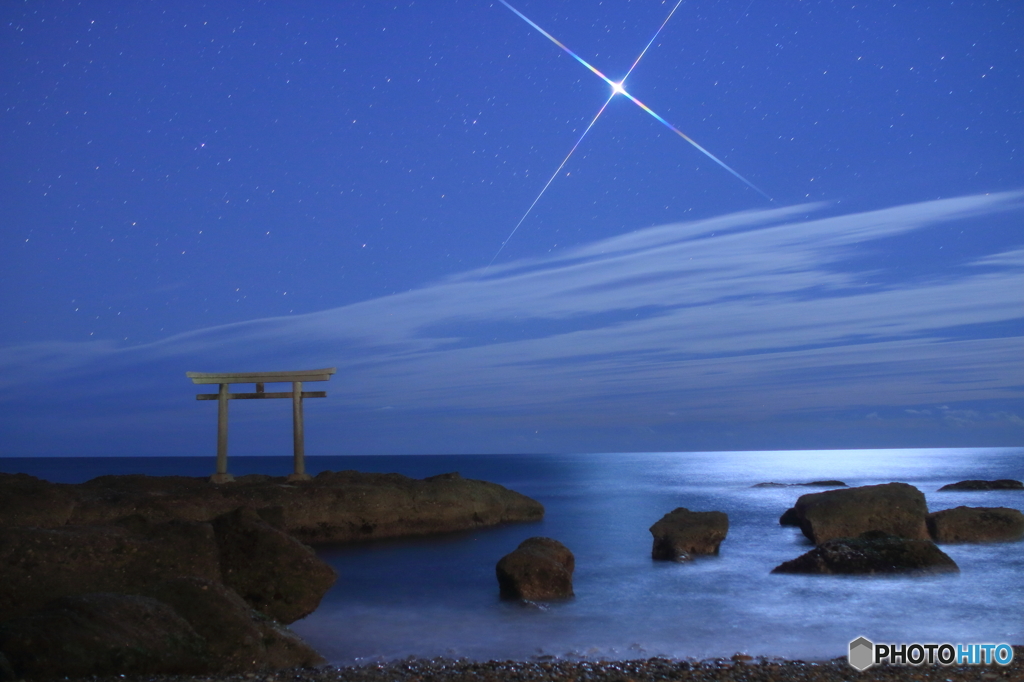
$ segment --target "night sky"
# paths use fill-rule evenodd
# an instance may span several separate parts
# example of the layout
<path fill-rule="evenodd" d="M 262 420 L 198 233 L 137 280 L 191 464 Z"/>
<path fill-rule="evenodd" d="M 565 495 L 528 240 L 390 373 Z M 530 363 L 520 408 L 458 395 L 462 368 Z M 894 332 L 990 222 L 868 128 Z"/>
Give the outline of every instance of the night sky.
<path fill-rule="evenodd" d="M 198 401 L 185 372 L 338 368 L 325 400 L 307 400 L 307 454 L 482 453 L 1016 445 L 1024 443 L 1024 13 L 1019 2 L 683 1 L 625 82 L 625 89 L 765 194 L 767 199 L 620 94 L 610 103 L 512 237 L 508 237 L 611 93 L 611 87 L 500 2 L 469 0 L 401 2 L 74 2 L 6 0 L 0 11 L 0 456 L 213 454 L 216 406 Z M 659 0 L 514 0 L 514 7 L 615 82 L 622 78 L 676 4 Z M 290 454 L 290 405 L 271 400 L 232 402 L 231 454 Z"/>

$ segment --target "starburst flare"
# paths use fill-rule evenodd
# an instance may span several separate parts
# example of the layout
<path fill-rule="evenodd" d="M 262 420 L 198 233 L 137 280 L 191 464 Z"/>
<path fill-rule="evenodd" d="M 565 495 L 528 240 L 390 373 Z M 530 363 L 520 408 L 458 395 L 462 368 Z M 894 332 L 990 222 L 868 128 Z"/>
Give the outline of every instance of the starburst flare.
<path fill-rule="evenodd" d="M 682 0 L 677 2 L 620 81 L 614 81 L 565 45 L 505 0 L 499 0 L 503 5 L 608 84 L 612 89 L 612 94 L 602 106 L 546 183 L 509 235 L 502 243 L 490 262 L 492 264 L 504 247 L 529 215 L 586 136 L 614 98 L 618 95 L 624 96 L 680 137 L 746 185 L 770 201 L 774 201 L 771 197 L 690 137 L 677 128 L 627 91 L 625 85 L 626 80 L 642 59 L 681 4 Z"/>

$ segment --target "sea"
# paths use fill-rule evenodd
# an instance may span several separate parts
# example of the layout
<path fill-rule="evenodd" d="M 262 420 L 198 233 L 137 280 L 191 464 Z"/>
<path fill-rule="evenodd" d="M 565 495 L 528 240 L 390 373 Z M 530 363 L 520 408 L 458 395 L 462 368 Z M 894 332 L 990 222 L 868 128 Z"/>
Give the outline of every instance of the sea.
<path fill-rule="evenodd" d="M 937 492 L 942 485 L 964 479 L 1024 479 L 1024 448 L 937 449 L 618 453 L 555 455 L 359 456 L 307 457 L 307 470 L 394 472 L 417 478 L 456 471 L 464 477 L 492 481 L 541 501 L 547 510 L 542 521 L 427 537 L 381 540 L 355 545 L 317 547 L 317 552 L 340 576 L 314 613 L 290 626 L 333 664 L 345 665 L 439 656 L 480 660 L 673 658 L 706 659 L 736 654 L 818 660 L 846 655 L 848 643 L 859 636 L 886 643 L 1024 643 L 1024 542 L 941 546 L 960 566 L 960 574 L 875 577 L 772 575 L 773 567 L 812 549 L 798 529 L 780 526 L 777 518 L 803 494 L 818 489 L 798 487 L 752 487 L 760 482 L 797 483 L 836 478 L 853 487 L 902 480 L 924 492 L 931 512 L 963 505 L 1024 509 L 1024 491 Z M 494 564 L 524 539 L 543 535 L 563 542 L 575 555 L 574 598 L 548 603 L 503 601 L 499 597 Z M 210 475 L 214 458 L 0 458 L 0 471 L 28 473 L 55 482 L 76 483 L 104 474 Z M 652 562 L 649 526 L 676 507 L 727 512 L 731 527 L 718 555 L 686 563 Z M 232 473 L 288 474 L 291 457 L 233 457 L 228 464 Z"/>

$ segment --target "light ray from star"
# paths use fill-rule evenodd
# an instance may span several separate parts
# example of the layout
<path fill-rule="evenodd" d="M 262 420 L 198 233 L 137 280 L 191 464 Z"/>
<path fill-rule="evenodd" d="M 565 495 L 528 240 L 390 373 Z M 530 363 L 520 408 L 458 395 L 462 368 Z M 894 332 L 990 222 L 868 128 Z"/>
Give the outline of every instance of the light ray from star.
<path fill-rule="evenodd" d="M 617 84 L 611 81 L 588 63 L 570 50 L 520 12 L 503 0 L 501 0 L 508 8 L 550 39 L 599 76 L 612 85 L 612 93 L 592 119 L 581 135 L 546 183 L 490 261 L 489 265 L 493 263 L 502 250 L 528 216 L 594 125 L 603 113 L 616 94 L 625 94 L 624 85 L 626 80 L 636 67 L 672 16 L 684 0 L 677 0 L 676 4 L 630 67 L 624 77 Z"/>
<path fill-rule="evenodd" d="M 625 90 L 625 81 L 636 67 L 683 1 L 677 2 L 621 80 L 616 83 L 510 4 L 505 0 L 499 0 L 503 5 L 608 84 L 612 89 L 612 93 L 596 114 L 558 167 L 548 180 L 522 217 L 490 261 L 491 265 L 505 246 L 528 216 L 607 107 L 616 95 L 623 95 L 669 129 L 749 187 L 771 201 L 771 197 L 690 137 L 674 126 L 642 102 Z"/>

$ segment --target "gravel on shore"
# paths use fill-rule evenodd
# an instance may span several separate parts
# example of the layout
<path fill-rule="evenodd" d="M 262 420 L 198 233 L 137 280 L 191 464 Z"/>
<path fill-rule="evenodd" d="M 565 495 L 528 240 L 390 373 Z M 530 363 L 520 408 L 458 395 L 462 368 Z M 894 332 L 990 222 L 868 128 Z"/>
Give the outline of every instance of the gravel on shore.
<path fill-rule="evenodd" d="M 992 665 L 957 666 L 925 665 L 918 666 L 880 665 L 859 673 L 849 665 L 845 657 L 826 661 L 810 661 L 752 658 L 738 654 L 730 659 L 692 661 L 657 658 L 621 661 L 571 661 L 558 659 L 521 661 L 479 661 L 443 659 L 417 659 L 353 667 L 326 667 L 315 669 L 296 669 L 255 674 L 195 676 L 122 676 L 103 678 L 85 678 L 93 682 L 454 682 L 645 682 L 665 681 L 696 682 L 819 682 L 886 681 L 987 682 L 997 680 L 1024 681 L 1024 646 L 1014 646 L 1014 660 L 1008 666 Z"/>

